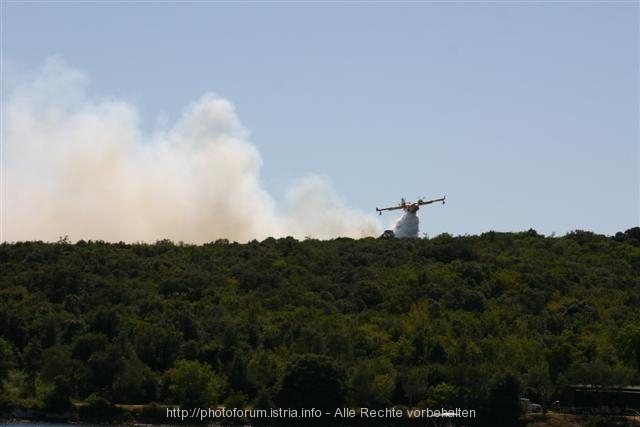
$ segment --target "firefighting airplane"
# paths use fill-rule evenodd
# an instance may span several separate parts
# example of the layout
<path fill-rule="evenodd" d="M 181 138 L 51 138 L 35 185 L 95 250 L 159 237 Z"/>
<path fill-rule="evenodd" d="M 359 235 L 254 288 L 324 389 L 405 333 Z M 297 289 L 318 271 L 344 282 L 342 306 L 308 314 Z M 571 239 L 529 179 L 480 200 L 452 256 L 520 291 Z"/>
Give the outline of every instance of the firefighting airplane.
<path fill-rule="evenodd" d="M 383 211 L 389 211 L 401 209 L 407 212 L 414 213 L 418 211 L 420 206 L 429 204 L 440 201 L 445 204 L 446 195 L 441 198 L 426 201 L 420 198 L 416 203 L 407 202 L 403 197 L 399 205 L 390 207 L 382 208 L 376 208 L 376 211 L 381 215 Z"/>

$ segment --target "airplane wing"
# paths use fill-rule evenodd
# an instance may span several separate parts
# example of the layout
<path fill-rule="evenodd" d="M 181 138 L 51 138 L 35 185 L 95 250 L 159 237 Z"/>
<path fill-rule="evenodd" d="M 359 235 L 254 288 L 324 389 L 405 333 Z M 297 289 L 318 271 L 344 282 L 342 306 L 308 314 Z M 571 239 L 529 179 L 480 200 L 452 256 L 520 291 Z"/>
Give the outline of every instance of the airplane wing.
<path fill-rule="evenodd" d="M 398 206 L 382 208 L 376 208 L 376 211 L 379 212 L 380 216 L 382 213 L 382 211 L 390 211 L 394 210 L 403 209 L 403 207 L 402 205 L 398 205 Z"/>
<path fill-rule="evenodd" d="M 429 204 L 436 202 L 440 202 L 441 201 L 444 205 L 446 197 L 445 195 L 444 197 L 427 201 L 419 200 L 416 202 L 419 206 Z"/>

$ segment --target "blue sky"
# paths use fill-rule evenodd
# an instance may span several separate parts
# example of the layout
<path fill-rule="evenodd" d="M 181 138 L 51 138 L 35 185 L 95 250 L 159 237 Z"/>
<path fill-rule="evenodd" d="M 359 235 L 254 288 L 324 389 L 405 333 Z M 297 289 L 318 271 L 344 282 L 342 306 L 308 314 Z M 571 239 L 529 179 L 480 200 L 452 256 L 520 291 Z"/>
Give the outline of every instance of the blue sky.
<path fill-rule="evenodd" d="M 231 101 L 263 158 L 262 184 L 279 206 L 289 186 L 309 172 L 327 175 L 349 206 L 366 211 L 407 198 L 447 196 L 447 205 L 421 209 L 421 230 L 432 235 L 447 231 L 456 234 L 535 229 L 546 234 L 585 229 L 609 235 L 640 223 L 639 174 L 639 2 L 619 2 L 297 3 L 126 3 L 2 2 L 3 89 L 5 93 L 56 54 L 71 66 L 87 72 L 92 96 L 125 100 L 139 108 L 145 131 L 176 121 L 187 104 L 210 90 Z M 396 217 L 386 214 L 382 219 L 384 227 Z"/>

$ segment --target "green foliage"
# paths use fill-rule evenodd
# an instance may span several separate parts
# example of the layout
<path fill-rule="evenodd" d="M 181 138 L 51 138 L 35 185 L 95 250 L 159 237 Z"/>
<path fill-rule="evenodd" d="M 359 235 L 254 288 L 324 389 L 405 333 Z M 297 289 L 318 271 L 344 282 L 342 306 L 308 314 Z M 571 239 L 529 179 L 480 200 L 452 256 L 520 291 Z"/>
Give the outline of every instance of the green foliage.
<path fill-rule="evenodd" d="M 247 399 L 245 395 L 238 392 L 234 392 L 227 397 L 224 401 L 223 406 L 227 409 L 246 409 L 247 405 Z M 246 420 L 239 418 L 228 418 L 223 421 L 228 424 L 246 424 Z"/>
<path fill-rule="evenodd" d="M 297 357 L 287 366 L 279 391 L 276 397 L 276 401 L 281 407 L 298 409 L 307 408 L 317 408 L 323 411 L 330 411 L 340 407 L 344 404 L 346 391 L 344 381 L 344 374 L 334 361 L 328 357 L 311 354 Z"/>
<path fill-rule="evenodd" d="M 61 376 L 56 376 L 54 380 L 54 385 L 52 390 L 47 395 L 45 399 L 45 409 L 51 412 L 64 412 L 70 410 L 72 406 L 70 398 L 72 394 L 73 390 L 69 380 L 65 377 Z"/>
<path fill-rule="evenodd" d="M 454 386 L 443 381 L 442 383 L 438 384 L 433 387 L 429 388 L 428 394 L 428 398 L 419 405 L 423 407 L 440 408 L 450 406 L 456 401 L 459 395 L 459 390 Z"/>
<path fill-rule="evenodd" d="M 35 394 L 36 390 L 36 379 L 38 371 L 42 362 L 42 349 L 40 341 L 34 337 L 24 349 L 22 355 L 22 364 L 27 374 L 27 393 L 31 394 Z"/>
<path fill-rule="evenodd" d="M 146 365 L 155 370 L 162 371 L 172 366 L 178 354 L 182 338 L 179 332 L 174 327 L 164 327 L 157 325 L 142 324 L 135 329 L 133 338 L 137 355 Z"/>
<path fill-rule="evenodd" d="M 247 403 L 247 397 L 243 394 L 238 392 L 234 392 L 227 397 L 223 402 L 223 406 L 228 409 L 244 409 Z"/>
<path fill-rule="evenodd" d="M 609 424 L 604 416 L 597 415 L 593 417 L 590 417 L 585 425 L 585 427 L 607 427 Z"/>
<path fill-rule="evenodd" d="M 522 407 L 519 397 L 521 393 L 521 386 L 517 377 L 511 373 L 507 373 L 496 378 L 490 388 L 485 417 L 490 420 L 492 426 L 499 427 L 511 427 L 517 425 L 520 416 L 522 412 Z"/>
<path fill-rule="evenodd" d="M 336 239 L 331 241 L 276 239 L 239 244 L 222 240 L 199 246 L 160 241 L 155 244 L 108 244 L 101 242 L 58 243 L 26 242 L 0 244 L 0 382 L 5 402 L 63 408 L 70 399 L 91 401 L 94 413 L 112 411 L 98 396 L 116 403 L 163 403 L 205 407 L 238 396 L 258 407 L 287 407 L 420 405 L 457 406 L 483 411 L 478 426 L 502 405 L 511 405 L 521 394 L 547 407 L 566 384 L 577 382 L 595 384 L 638 384 L 640 373 L 640 227 L 608 237 L 579 230 L 561 238 L 539 236 L 533 229 L 522 233 L 487 232 L 479 236 L 442 235 L 432 239 Z"/>
<path fill-rule="evenodd" d="M 207 408 L 212 406 L 217 403 L 223 386 L 223 382 L 214 372 L 210 366 L 196 361 L 179 360 L 170 374 L 171 385 L 170 390 L 174 400 L 183 408 Z"/>
<path fill-rule="evenodd" d="M 636 322 L 632 323 L 630 322 L 622 327 L 619 333 L 617 343 L 619 350 L 623 360 L 640 372 L 640 324 Z"/>
<path fill-rule="evenodd" d="M 626 385 L 634 383 L 634 377 L 631 369 L 622 365 L 609 365 L 599 360 L 594 362 L 588 362 L 575 365 L 570 368 L 565 375 L 568 382 L 574 384 L 612 385 Z"/>
<path fill-rule="evenodd" d="M 402 384 L 402 389 L 407 399 L 409 405 L 413 405 L 426 397 L 428 388 L 428 379 L 429 373 L 427 368 L 423 366 L 418 367 L 413 367 L 408 369 L 402 376 L 401 382 Z"/>
<path fill-rule="evenodd" d="M 350 388 L 353 394 L 352 398 L 353 402 L 356 406 L 376 408 L 388 406 L 391 404 L 391 397 L 396 385 L 396 370 L 390 361 L 385 359 L 374 359 L 360 362 L 350 380 Z M 419 385 L 412 387 L 414 378 L 410 378 L 404 386 L 405 392 L 409 391 L 411 398 L 415 399 L 416 395 L 420 395 Z"/>
<path fill-rule="evenodd" d="M 6 378 L 8 378 L 9 370 L 13 367 L 14 363 L 14 357 L 12 349 L 10 343 L 1 338 L 0 339 L 0 393 L 3 389 L 3 383 Z"/>

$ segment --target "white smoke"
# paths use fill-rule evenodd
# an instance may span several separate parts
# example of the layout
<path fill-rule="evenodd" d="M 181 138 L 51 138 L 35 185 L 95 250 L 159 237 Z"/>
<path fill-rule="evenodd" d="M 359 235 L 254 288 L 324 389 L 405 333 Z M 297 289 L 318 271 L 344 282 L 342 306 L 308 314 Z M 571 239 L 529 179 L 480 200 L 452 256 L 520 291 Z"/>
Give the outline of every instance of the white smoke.
<path fill-rule="evenodd" d="M 417 238 L 419 231 L 419 218 L 415 212 L 405 212 L 405 214 L 396 222 L 394 230 L 395 237 L 402 238 Z"/>
<path fill-rule="evenodd" d="M 288 192 L 286 202 L 289 214 L 285 221 L 285 228 L 295 235 L 301 235 L 324 238 L 353 235 L 353 231 L 357 230 L 356 236 L 363 236 L 379 234 L 378 224 L 375 217 L 367 217 L 356 211 L 350 210 L 331 187 L 329 180 L 317 175 L 309 175 Z"/>
<path fill-rule="evenodd" d="M 187 107 L 181 119 L 167 130 L 146 134 L 140 130 L 138 114 L 133 106 L 118 100 L 94 100 L 85 95 L 88 79 L 84 73 L 68 67 L 60 59 L 50 59 L 33 81 L 16 89 L 2 106 L 4 118 L 3 137 L 1 241 L 53 240 L 67 234 L 72 239 L 97 239 L 109 241 L 153 241 L 163 238 L 198 243 L 223 238 L 241 241 L 282 236 L 330 238 L 338 236 L 361 237 L 379 234 L 378 222 L 370 216 L 346 207 L 325 179 L 313 176 L 304 179 L 288 193 L 287 210 L 283 216 L 277 216 L 273 200 L 260 184 L 261 155 L 248 139 L 248 133 L 240 123 L 231 102 L 208 93 Z"/>

